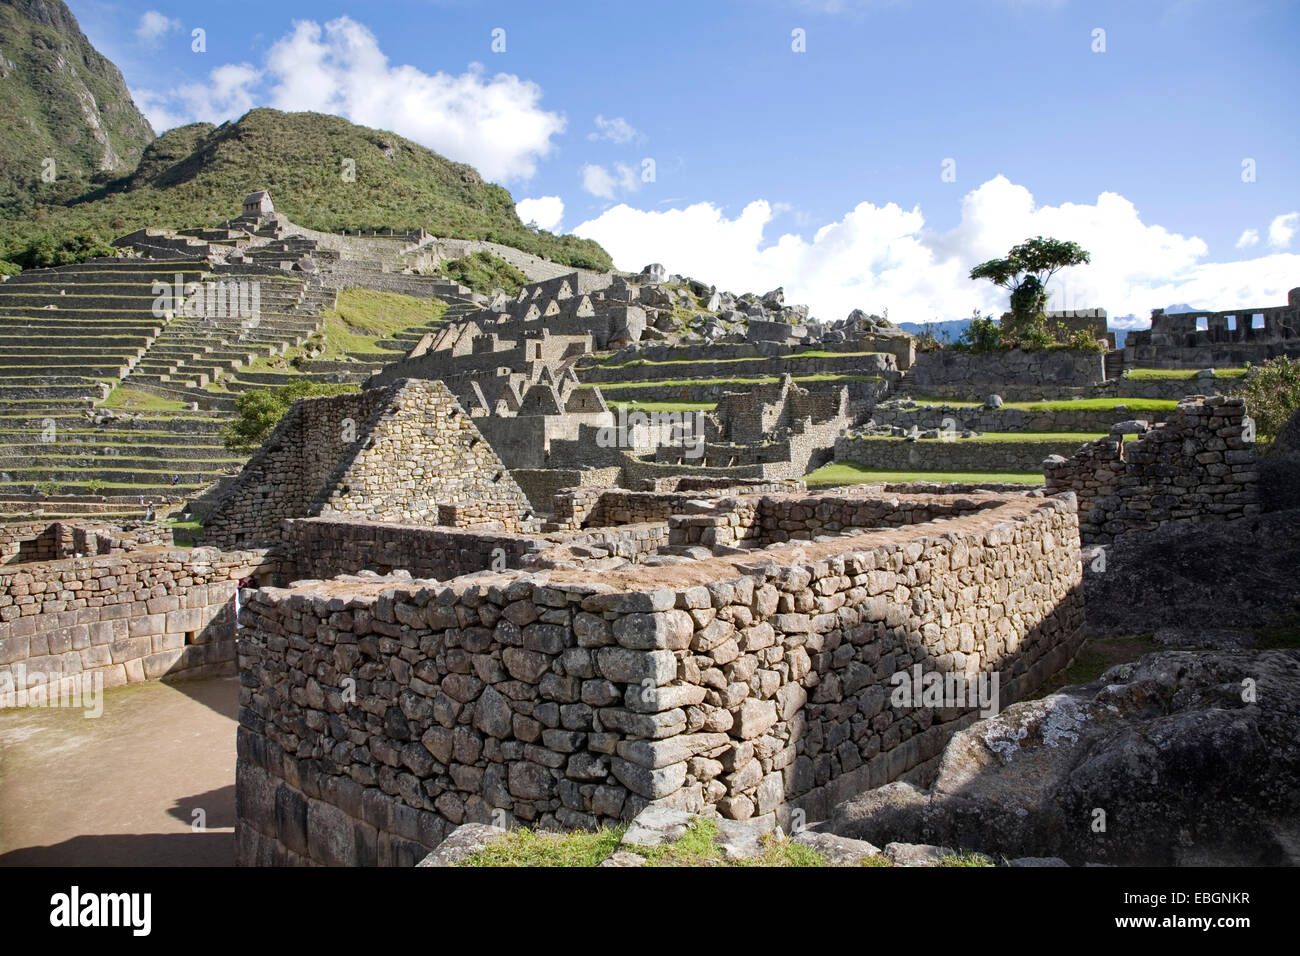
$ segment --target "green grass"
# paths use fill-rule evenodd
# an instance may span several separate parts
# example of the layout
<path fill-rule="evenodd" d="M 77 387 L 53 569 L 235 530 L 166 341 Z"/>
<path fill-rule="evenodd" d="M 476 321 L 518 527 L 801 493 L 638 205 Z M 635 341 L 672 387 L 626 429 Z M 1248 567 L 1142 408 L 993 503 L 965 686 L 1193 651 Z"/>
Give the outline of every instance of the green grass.
<path fill-rule="evenodd" d="M 438 268 L 449 278 L 477 292 L 489 294 L 497 287 L 509 295 L 514 295 L 529 282 L 525 274 L 504 260 L 484 251 L 480 251 L 458 259 L 446 261 Z"/>
<path fill-rule="evenodd" d="M 1171 380 L 1193 380 L 1199 370 L 1175 369 L 1151 369 L 1138 368 L 1130 370 L 1128 377 L 1133 380 L 1146 381 Z M 1238 368 L 1215 368 L 1216 378 L 1240 378 L 1245 376 L 1250 370 L 1244 367 Z"/>
<path fill-rule="evenodd" d="M 823 856 L 811 848 L 792 842 L 776 832 L 764 835 L 759 856 L 740 860 L 728 860 L 717 841 L 718 827 L 712 819 L 695 817 L 686 832 L 674 842 L 655 847 L 619 846 L 627 827 L 608 828 L 595 831 L 577 831 L 563 834 L 537 833 L 526 828 L 513 830 L 457 865 L 469 867 L 594 867 L 620 849 L 642 856 L 649 867 L 821 867 L 830 865 Z"/>
<path fill-rule="evenodd" d="M 594 867 L 617 850 L 626 828 L 596 830 L 595 832 L 579 831 L 566 834 L 537 833 L 526 828 L 511 830 L 507 835 L 457 864 L 466 867 Z"/>
<path fill-rule="evenodd" d="M 959 851 L 943 855 L 937 864 L 941 867 L 990 867 L 995 866 L 994 862 L 987 856 L 969 851 Z"/>
<path fill-rule="evenodd" d="M 922 471 L 886 471 L 870 469 L 852 462 L 836 462 L 821 467 L 810 473 L 804 479 L 809 487 L 822 487 L 870 482 L 911 482 L 915 481 L 969 483 L 1012 483 L 1030 485 L 1043 483 L 1042 473 L 1019 472 L 1001 473 Z"/>
<path fill-rule="evenodd" d="M 119 384 L 98 407 L 119 410 L 142 411 L 187 411 L 187 404 L 181 401 L 164 398 L 142 390 Z"/>

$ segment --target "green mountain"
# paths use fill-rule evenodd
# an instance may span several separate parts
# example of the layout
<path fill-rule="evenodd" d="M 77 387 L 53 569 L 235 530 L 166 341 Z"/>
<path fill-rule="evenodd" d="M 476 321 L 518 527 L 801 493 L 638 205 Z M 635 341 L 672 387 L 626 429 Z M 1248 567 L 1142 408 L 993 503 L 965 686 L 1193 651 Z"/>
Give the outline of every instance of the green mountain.
<path fill-rule="evenodd" d="M 120 72 L 111 62 L 98 53 L 82 33 L 75 18 L 61 0 L 0 0 L 0 127 L 0 216 L 15 216 L 38 204 L 62 202 L 134 169 L 147 145 L 155 138 L 152 128 L 133 102 Z"/>
<path fill-rule="evenodd" d="M 147 146 L 134 172 L 63 203 L 45 207 L 29 220 L 0 223 L 10 240 L 0 259 L 23 261 L 23 249 L 34 243 L 92 234 L 106 240 L 149 225 L 182 228 L 211 226 L 238 215 L 242 198 L 255 189 L 270 189 L 277 209 L 299 225 L 326 231 L 366 229 L 425 230 L 438 236 L 494 240 L 565 264 L 602 270 L 613 267 L 609 255 L 596 242 L 529 229 L 518 218 L 509 191 L 484 181 L 471 166 L 454 162 L 394 133 L 369 129 L 329 115 L 254 109 L 239 119 L 216 127 L 201 123 L 170 130 Z"/>

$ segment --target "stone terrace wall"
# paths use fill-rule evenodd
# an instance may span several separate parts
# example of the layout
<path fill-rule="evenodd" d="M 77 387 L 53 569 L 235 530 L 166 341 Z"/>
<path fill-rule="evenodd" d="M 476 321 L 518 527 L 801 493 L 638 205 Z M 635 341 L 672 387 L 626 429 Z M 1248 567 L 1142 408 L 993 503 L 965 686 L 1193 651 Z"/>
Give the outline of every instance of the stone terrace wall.
<path fill-rule="evenodd" d="M 920 430 L 952 428 L 958 430 L 966 429 L 984 432 L 1077 432 L 1108 433 L 1113 424 L 1129 419 L 1164 420 L 1173 412 L 1130 411 L 1125 408 L 1108 409 L 1074 408 L 1055 410 L 1030 411 L 1007 407 L 991 409 L 980 406 L 956 406 L 942 405 L 911 408 L 888 408 L 878 406 L 871 411 L 870 418 L 879 426 L 916 427 Z"/>
<path fill-rule="evenodd" d="M 101 674 L 106 687 L 183 673 L 192 676 L 234 670 L 235 649 L 234 593 L 238 580 L 251 576 L 283 583 L 290 577 L 286 563 L 264 551 L 225 552 L 205 548 L 189 550 L 160 549 L 0 568 L 0 688 L 16 685 L 21 676 Z"/>
<path fill-rule="evenodd" d="M 846 435 L 836 440 L 835 461 L 850 461 L 873 469 L 888 471 L 1024 472 L 1037 472 L 1046 458 L 1073 454 L 1082 444 L 1076 440 L 982 441 L 978 438 L 924 439 L 915 441 L 887 436 Z"/>
<path fill-rule="evenodd" d="M 293 590 L 264 589 L 252 595 L 242 614 L 236 850 L 239 863 L 412 864 L 463 820 L 491 822 L 499 809 L 511 820 L 546 827 L 588 827 L 629 819 L 651 801 L 739 819 L 803 808 L 813 820 L 826 817 L 834 801 L 932 762 L 952 733 L 975 718 L 972 707 L 894 707 L 889 678 L 914 668 L 965 675 L 998 672 L 1002 705 L 1028 694 L 1068 663 L 1082 637 L 1080 557 L 1072 497 L 1056 499 L 1008 499 L 1001 507 L 956 519 L 806 546 L 806 558 L 792 565 L 732 563 L 761 557 L 704 560 L 688 566 L 595 576 L 577 572 L 486 575 L 445 585 L 338 580 Z"/>
<path fill-rule="evenodd" d="M 997 393 L 1009 400 L 1017 400 L 1023 394 L 1027 400 L 1052 397 L 1054 390 L 1084 388 L 1103 381 L 1101 353 L 1052 349 L 1039 351 L 1014 350 L 1003 352 L 975 353 L 947 350 L 921 351 L 906 378 L 907 389 L 917 394 L 966 399 L 981 398 L 990 393 Z"/>
<path fill-rule="evenodd" d="M 1253 443 L 1244 439 L 1247 419 L 1243 399 L 1195 396 L 1179 404 L 1172 419 L 1154 427 L 1137 441 L 1125 443 L 1118 434 L 1091 442 L 1069 459 L 1057 456 L 1043 462 L 1047 494 L 1074 491 L 1078 500 L 1080 533 L 1084 543 L 1105 543 L 1130 530 L 1150 531 L 1166 523 L 1206 520 L 1228 521 L 1261 512 L 1258 468 Z"/>

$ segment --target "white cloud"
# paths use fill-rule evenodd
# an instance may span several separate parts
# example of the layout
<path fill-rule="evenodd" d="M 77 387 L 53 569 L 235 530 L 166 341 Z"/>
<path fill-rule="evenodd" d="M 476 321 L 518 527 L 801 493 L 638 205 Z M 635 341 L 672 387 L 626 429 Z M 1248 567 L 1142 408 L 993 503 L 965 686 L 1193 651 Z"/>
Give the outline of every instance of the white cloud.
<path fill-rule="evenodd" d="M 596 131 L 588 134 L 588 139 L 593 141 L 605 139 L 618 144 L 624 144 L 639 138 L 641 134 L 622 117 L 618 117 L 608 120 L 598 114 L 595 118 Z"/>
<path fill-rule="evenodd" d="M 1244 249 L 1252 247 L 1258 244 L 1260 240 L 1260 235 L 1257 229 L 1245 229 L 1235 244 L 1237 249 Z"/>
<path fill-rule="evenodd" d="M 566 127 L 563 115 L 540 108 L 542 91 L 536 84 L 504 72 L 488 77 L 479 63 L 458 76 L 442 72 L 429 74 L 409 65 L 391 65 L 370 29 L 344 15 L 321 25 L 313 21 L 295 21 L 291 30 L 272 45 L 261 71 L 248 64 L 228 64 L 210 72 L 207 83 L 182 86 L 170 100 L 155 103 L 155 110 L 186 121 L 234 119 L 256 104 L 292 111 L 315 111 L 339 115 L 361 125 L 391 130 L 456 160 L 472 165 L 488 180 L 529 179 L 535 172 L 537 162 L 555 149 L 551 139 Z"/>
<path fill-rule="evenodd" d="M 255 95 L 250 87 L 260 82 L 263 74 L 248 63 L 236 64 L 225 64 L 214 69 L 209 74 L 207 85 L 199 83 L 182 85 L 176 91 L 184 105 L 185 114 L 193 121 L 220 123 L 243 114 L 255 106 Z"/>
<path fill-rule="evenodd" d="M 584 191 L 600 198 L 613 199 L 618 190 L 627 193 L 639 191 L 641 183 L 640 175 L 636 169 L 623 163 L 616 163 L 612 173 L 603 166 L 589 163 L 582 166 L 581 173 Z"/>
<path fill-rule="evenodd" d="M 1300 212 L 1292 212 L 1287 214 L 1279 215 L 1272 220 L 1269 226 L 1269 245 L 1280 249 L 1289 247 L 1291 241 L 1300 225 Z"/>
<path fill-rule="evenodd" d="M 617 180 L 603 167 L 595 164 L 585 164 L 581 170 L 583 189 L 592 195 L 601 198 L 613 199 Z"/>
<path fill-rule="evenodd" d="M 182 30 L 182 23 L 177 19 L 170 18 L 157 11 L 149 10 L 142 15 L 135 32 L 138 39 L 149 44 L 154 44 L 169 32 Z"/>
<path fill-rule="evenodd" d="M 545 196 L 536 198 L 526 198 L 516 203 L 516 212 L 523 223 L 534 223 L 541 229 L 555 232 L 558 228 L 564 215 L 564 204 L 560 196 Z"/>
<path fill-rule="evenodd" d="M 155 132 L 159 133 L 177 126 L 183 125 L 188 121 L 181 113 L 173 111 L 168 105 L 168 97 L 148 89 L 133 89 L 129 92 L 138 109 L 143 113 Z"/>
<path fill-rule="evenodd" d="M 1275 255 L 1243 262 L 1205 263 L 1208 247 L 1201 239 L 1171 233 L 1159 225 L 1143 223 L 1133 203 L 1116 193 L 1102 193 L 1095 202 L 1037 206 L 1029 191 L 999 175 L 962 197 L 959 225 L 944 234 L 927 229 L 921 209 L 862 202 L 839 220 L 817 229 L 810 239 L 787 233 L 768 243 L 764 234 L 776 212 L 766 200 L 755 200 L 731 220 L 710 202 L 665 211 L 644 211 L 620 204 L 573 229 L 575 234 L 600 241 L 621 269 L 638 270 L 647 262 L 663 262 L 671 272 L 689 273 L 735 292 L 761 292 L 784 285 L 787 302 L 807 302 L 820 319 L 839 319 L 855 307 L 877 312 L 887 307 L 894 322 L 967 317 L 975 307 L 998 314 L 1006 309 L 1006 293 L 988 283 L 969 280 L 970 268 L 982 261 L 1004 255 L 1012 245 L 1039 234 L 1077 241 L 1092 253 L 1091 264 L 1061 271 L 1051 282 L 1052 308 L 1106 307 L 1111 315 L 1149 315 L 1150 309 L 1184 301 L 1204 307 L 1281 303 L 1300 270 L 1300 255 Z"/>

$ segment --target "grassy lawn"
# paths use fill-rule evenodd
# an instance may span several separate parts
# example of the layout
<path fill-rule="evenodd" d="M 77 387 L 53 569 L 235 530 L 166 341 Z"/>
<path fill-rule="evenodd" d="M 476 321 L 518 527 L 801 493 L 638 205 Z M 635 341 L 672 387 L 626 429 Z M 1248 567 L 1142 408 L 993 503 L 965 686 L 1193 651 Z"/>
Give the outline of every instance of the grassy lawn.
<path fill-rule="evenodd" d="M 1176 369 L 1147 369 L 1138 368 L 1130 370 L 1129 379 L 1150 381 L 1161 380 L 1190 380 L 1195 378 L 1198 370 Z M 1242 367 L 1238 368 L 1215 368 L 1216 378 L 1241 378 L 1247 374 L 1248 369 Z"/>
<path fill-rule="evenodd" d="M 119 385 L 96 407 L 137 411 L 187 411 L 187 404 L 178 400 L 167 399 L 129 386 Z"/>
<path fill-rule="evenodd" d="M 993 473 L 925 471 L 914 472 L 874 470 L 852 462 L 836 462 L 824 466 L 808 474 L 804 479 L 810 488 L 873 482 L 912 482 L 917 481 L 971 483 L 1012 483 L 1030 485 L 1043 483 L 1042 473 L 1028 472 Z"/>

